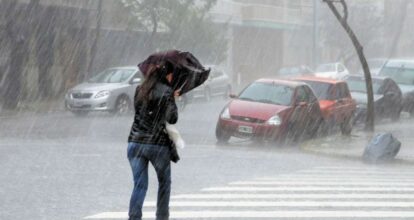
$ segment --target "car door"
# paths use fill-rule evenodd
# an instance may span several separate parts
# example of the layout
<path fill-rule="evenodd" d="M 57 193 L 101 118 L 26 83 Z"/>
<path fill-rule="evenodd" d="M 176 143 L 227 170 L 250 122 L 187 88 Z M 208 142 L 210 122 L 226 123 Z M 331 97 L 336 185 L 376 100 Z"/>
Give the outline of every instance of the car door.
<path fill-rule="evenodd" d="M 309 93 L 306 92 L 305 86 L 298 86 L 296 89 L 294 97 L 294 105 L 293 103 L 294 108 L 293 113 L 291 116 L 291 121 L 294 125 L 296 129 L 307 125 L 309 120 L 308 114 L 310 110 L 312 107 L 312 103 L 309 103 Z"/>
<path fill-rule="evenodd" d="M 137 71 L 134 75 L 129 81 L 128 91 L 128 95 L 131 101 L 134 100 L 134 97 L 137 86 L 141 84 L 143 80 L 143 77 L 141 72 L 139 71 Z M 140 80 L 137 80 L 138 79 Z"/>
<path fill-rule="evenodd" d="M 351 96 L 348 88 L 346 83 L 345 82 L 341 82 L 341 83 L 336 84 L 335 91 L 335 96 L 336 100 L 335 107 L 335 112 L 336 117 L 335 117 L 337 122 L 341 122 L 348 118 L 352 116 L 353 112 L 355 109 L 355 104 Z"/>

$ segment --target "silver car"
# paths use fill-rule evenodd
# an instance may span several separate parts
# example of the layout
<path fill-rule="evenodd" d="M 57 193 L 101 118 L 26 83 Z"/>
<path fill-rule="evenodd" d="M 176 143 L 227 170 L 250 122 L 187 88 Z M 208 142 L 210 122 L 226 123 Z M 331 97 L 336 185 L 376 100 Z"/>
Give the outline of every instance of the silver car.
<path fill-rule="evenodd" d="M 222 96 L 226 98 L 230 95 L 231 89 L 231 84 L 229 76 L 222 70 L 214 66 L 206 66 L 210 68 L 211 68 L 211 72 L 206 82 L 205 82 L 200 86 L 196 88 L 191 92 L 190 91 L 189 96 L 192 98 L 203 98 L 207 101 L 209 101 L 210 100 L 212 96 Z"/>
<path fill-rule="evenodd" d="M 132 109 L 135 91 L 137 86 L 144 80 L 142 74 L 137 67 L 131 66 L 127 67 L 116 67 L 107 69 L 86 81 L 76 86 L 68 91 L 65 97 L 65 105 L 67 109 L 77 115 L 84 115 L 92 111 L 107 111 L 116 114 L 126 114 Z"/>

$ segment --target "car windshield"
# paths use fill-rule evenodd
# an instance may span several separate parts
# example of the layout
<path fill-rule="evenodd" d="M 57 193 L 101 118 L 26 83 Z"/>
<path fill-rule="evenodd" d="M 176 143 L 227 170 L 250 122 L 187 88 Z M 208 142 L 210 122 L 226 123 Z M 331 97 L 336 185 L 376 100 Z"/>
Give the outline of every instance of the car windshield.
<path fill-rule="evenodd" d="M 381 70 L 380 75 L 385 76 L 387 76 L 393 79 L 397 84 L 401 84 L 412 85 L 414 84 L 414 69 L 410 69 L 402 67 L 385 67 Z"/>
<path fill-rule="evenodd" d="M 303 80 L 303 82 L 307 83 L 312 89 L 314 92 L 317 98 L 321 100 L 332 100 L 333 98 L 331 94 L 332 86 L 332 84 L 328 83 L 321 82 L 309 81 Z"/>
<path fill-rule="evenodd" d="M 365 81 L 361 78 L 349 78 L 345 81 L 347 81 L 348 85 L 350 91 L 355 92 L 361 92 L 366 93 L 367 91 Z M 373 78 L 372 82 L 373 90 L 374 94 L 380 94 L 379 91 L 380 88 L 382 83 L 381 80 L 374 80 Z"/>
<path fill-rule="evenodd" d="M 135 69 L 118 69 L 114 68 L 112 69 L 108 69 L 89 79 L 88 82 L 91 83 L 120 83 L 124 82 L 130 78 L 136 71 Z"/>
<path fill-rule="evenodd" d="M 291 103 L 293 92 L 292 88 L 285 85 L 280 85 L 272 83 L 255 82 L 249 86 L 239 95 L 239 99 L 257 102 L 273 104 L 280 105 L 289 106 Z"/>
<path fill-rule="evenodd" d="M 336 70 L 335 64 L 322 64 L 321 66 L 320 64 L 316 70 L 316 72 L 335 72 Z"/>

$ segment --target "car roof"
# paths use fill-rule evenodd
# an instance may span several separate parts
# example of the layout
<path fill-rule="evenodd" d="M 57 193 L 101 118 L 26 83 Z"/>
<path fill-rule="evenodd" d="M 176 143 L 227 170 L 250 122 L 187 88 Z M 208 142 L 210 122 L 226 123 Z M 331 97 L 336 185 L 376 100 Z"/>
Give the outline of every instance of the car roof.
<path fill-rule="evenodd" d="M 271 78 L 262 78 L 257 80 L 254 82 L 269 83 L 273 83 L 281 85 L 285 85 L 294 88 L 302 85 L 306 85 L 305 83 L 301 82 L 294 81 L 288 80 L 277 79 Z"/>
<path fill-rule="evenodd" d="M 407 68 L 414 68 L 414 59 L 391 59 L 393 60 L 388 60 L 386 64 L 384 65 L 387 67 L 401 67 L 403 66 Z"/>
<path fill-rule="evenodd" d="M 322 82 L 331 84 L 335 84 L 340 83 L 345 81 L 341 80 L 338 80 L 330 78 L 323 77 L 319 77 L 311 75 L 305 75 L 307 76 L 302 76 L 293 78 L 293 80 L 297 80 L 301 81 L 302 80 L 309 81 Z"/>
<path fill-rule="evenodd" d="M 391 79 L 390 77 L 384 76 L 372 76 L 370 77 L 374 80 L 380 80 Z M 365 77 L 362 75 L 350 75 L 345 79 L 352 78 L 357 78 L 363 80 L 365 80 Z"/>

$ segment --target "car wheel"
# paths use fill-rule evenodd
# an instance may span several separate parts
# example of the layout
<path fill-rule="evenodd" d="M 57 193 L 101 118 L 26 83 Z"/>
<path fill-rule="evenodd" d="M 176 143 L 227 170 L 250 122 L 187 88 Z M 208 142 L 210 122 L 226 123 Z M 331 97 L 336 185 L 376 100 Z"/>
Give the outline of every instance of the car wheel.
<path fill-rule="evenodd" d="M 205 88 L 204 93 L 205 102 L 206 100 L 207 102 L 211 100 L 211 92 L 209 88 Z"/>
<path fill-rule="evenodd" d="M 71 111 L 74 115 L 80 117 L 88 115 L 89 111 L 76 110 L 72 110 L 74 111 Z"/>
<path fill-rule="evenodd" d="M 118 98 L 115 105 L 115 109 L 113 110 L 113 114 L 121 115 L 125 115 L 129 113 L 130 113 L 131 109 L 131 103 L 128 97 L 123 95 L 123 96 L 118 97 Z"/>
<path fill-rule="evenodd" d="M 217 142 L 222 144 L 226 143 L 230 140 L 231 136 L 229 133 L 230 132 L 225 131 L 225 130 L 218 126 L 216 129 L 216 136 Z"/>
<path fill-rule="evenodd" d="M 340 124 L 341 133 L 344 135 L 350 135 L 352 131 L 353 125 L 353 116 L 351 116 L 347 118 Z"/>

